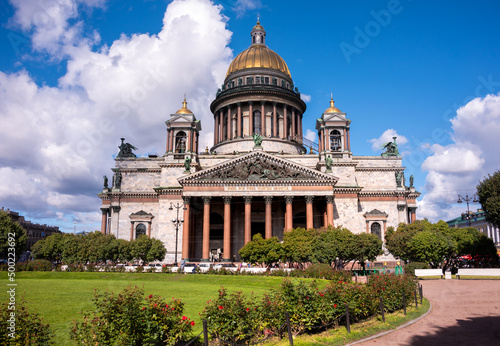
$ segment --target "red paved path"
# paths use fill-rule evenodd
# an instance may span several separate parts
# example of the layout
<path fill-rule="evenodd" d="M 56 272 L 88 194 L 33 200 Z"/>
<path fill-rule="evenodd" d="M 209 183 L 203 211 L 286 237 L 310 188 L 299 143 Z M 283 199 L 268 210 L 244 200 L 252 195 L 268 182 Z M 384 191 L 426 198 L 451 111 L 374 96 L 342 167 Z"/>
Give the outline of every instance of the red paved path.
<path fill-rule="evenodd" d="M 491 345 L 500 346 L 500 280 L 426 280 L 422 281 L 424 296 L 432 303 L 432 311 L 425 317 L 411 325 L 378 338 L 357 344 L 362 346 L 381 345 L 407 345 L 418 346 L 422 345 L 429 346 L 436 345 L 440 346 L 449 345 L 487 346 Z"/>

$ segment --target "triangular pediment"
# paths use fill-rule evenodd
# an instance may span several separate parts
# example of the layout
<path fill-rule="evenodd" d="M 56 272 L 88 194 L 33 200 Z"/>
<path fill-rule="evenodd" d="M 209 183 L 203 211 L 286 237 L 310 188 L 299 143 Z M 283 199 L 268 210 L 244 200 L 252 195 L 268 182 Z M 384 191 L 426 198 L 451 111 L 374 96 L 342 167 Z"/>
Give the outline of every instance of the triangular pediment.
<path fill-rule="evenodd" d="M 193 114 L 173 114 L 171 118 L 171 119 L 167 120 L 171 123 L 190 123 L 195 120 L 196 120 Z"/>
<path fill-rule="evenodd" d="M 345 122 L 347 120 L 345 117 L 345 113 L 333 113 L 329 114 L 324 114 L 324 118 L 322 119 L 326 122 L 327 120 L 328 122 L 333 121 Z"/>
<path fill-rule="evenodd" d="M 312 169 L 282 158 L 262 151 L 255 151 L 221 163 L 212 167 L 178 179 L 180 184 L 184 186 L 202 184 L 206 185 L 237 184 L 265 184 L 308 185 L 325 185 L 334 186 L 338 180 L 337 177 Z"/>

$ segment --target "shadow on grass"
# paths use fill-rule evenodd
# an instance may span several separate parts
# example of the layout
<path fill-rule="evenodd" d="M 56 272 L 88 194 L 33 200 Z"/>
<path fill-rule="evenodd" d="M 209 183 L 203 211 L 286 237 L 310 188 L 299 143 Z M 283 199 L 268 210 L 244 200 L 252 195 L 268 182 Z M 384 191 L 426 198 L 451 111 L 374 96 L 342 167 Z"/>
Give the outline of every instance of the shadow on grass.
<path fill-rule="evenodd" d="M 437 332 L 412 337 L 408 344 L 412 346 L 423 345 L 430 346 L 437 345 L 441 346 L 446 345 L 500 345 L 500 316 L 492 316 L 490 317 L 483 317 L 469 318 L 461 320 L 457 320 L 457 325 L 446 327 L 439 327 Z"/>

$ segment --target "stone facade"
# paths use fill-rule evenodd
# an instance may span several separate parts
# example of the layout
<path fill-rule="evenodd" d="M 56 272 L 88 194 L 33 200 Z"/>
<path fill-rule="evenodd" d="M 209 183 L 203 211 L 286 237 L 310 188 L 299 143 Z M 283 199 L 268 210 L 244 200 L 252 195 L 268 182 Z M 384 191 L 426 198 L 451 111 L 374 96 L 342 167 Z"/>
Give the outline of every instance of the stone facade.
<path fill-rule="evenodd" d="M 98 195 L 102 200 L 102 231 L 130 241 L 142 233 L 162 240 L 167 248 L 165 262 L 172 263 L 184 258 L 191 260 L 206 260 L 219 253 L 224 261 L 239 259 L 238 251 L 258 232 L 266 238 L 273 236 L 282 239 L 285 232 L 295 227 L 316 228 L 341 225 L 356 233 L 367 232 L 377 234 L 383 241 L 387 227 L 415 221 L 417 191 L 405 182 L 401 158 L 398 154 L 396 144 L 388 143 L 390 148 L 384 156 L 353 156 L 350 146 L 350 120 L 330 101 L 330 106 L 316 121 L 319 143 L 313 143 L 302 137 L 302 118 L 306 107 L 294 85 L 285 62 L 265 45 L 265 31 L 258 23 L 252 30 L 252 46 L 238 55 L 230 66 L 224 83 L 210 107 L 214 117 L 214 146 L 204 152 L 199 152 L 198 141 L 201 124 L 187 107 L 187 102 L 167 120 L 166 153 L 161 157 L 136 157 L 132 154 L 117 156 L 113 170 L 113 184 Z M 380 259 L 386 260 L 391 257 L 387 254 Z"/>

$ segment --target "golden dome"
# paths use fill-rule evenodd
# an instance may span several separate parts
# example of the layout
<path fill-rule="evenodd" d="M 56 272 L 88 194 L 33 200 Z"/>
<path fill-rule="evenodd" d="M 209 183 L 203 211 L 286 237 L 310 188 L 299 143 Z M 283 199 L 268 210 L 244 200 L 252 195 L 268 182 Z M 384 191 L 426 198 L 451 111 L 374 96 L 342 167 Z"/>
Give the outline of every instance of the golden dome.
<path fill-rule="evenodd" d="M 177 111 L 176 114 L 192 114 L 193 112 L 187 108 L 187 103 L 185 97 L 184 100 L 182 104 L 182 108 Z"/>
<path fill-rule="evenodd" d="M 256 31 L 257 30 L 262 31 L 266 32 L 265 31 L 262 25 L 260 25 L 260 21 L 257 21 L 257 24 L 253 27 L 252 31 Z"/>
<path fill-rule="evenodd" d="M 333 97 L 331 97 L 330 103 L 330 107 L 327 109 L 326 109 L 324 113 L 342 113 L 338 108 L 334 106 L 334 104 Z"/>
<path fill-rule="evenodd" d="M 291 76 L 287 65 L 283 59 L 275 52 L 263 45 L 253 45 L 239 54 L 231 63 L 227 72 L 226 77 L 235 72 L 246 69 L 253 68 L 266 68 L 281 71 L 291 78 Z"/>

